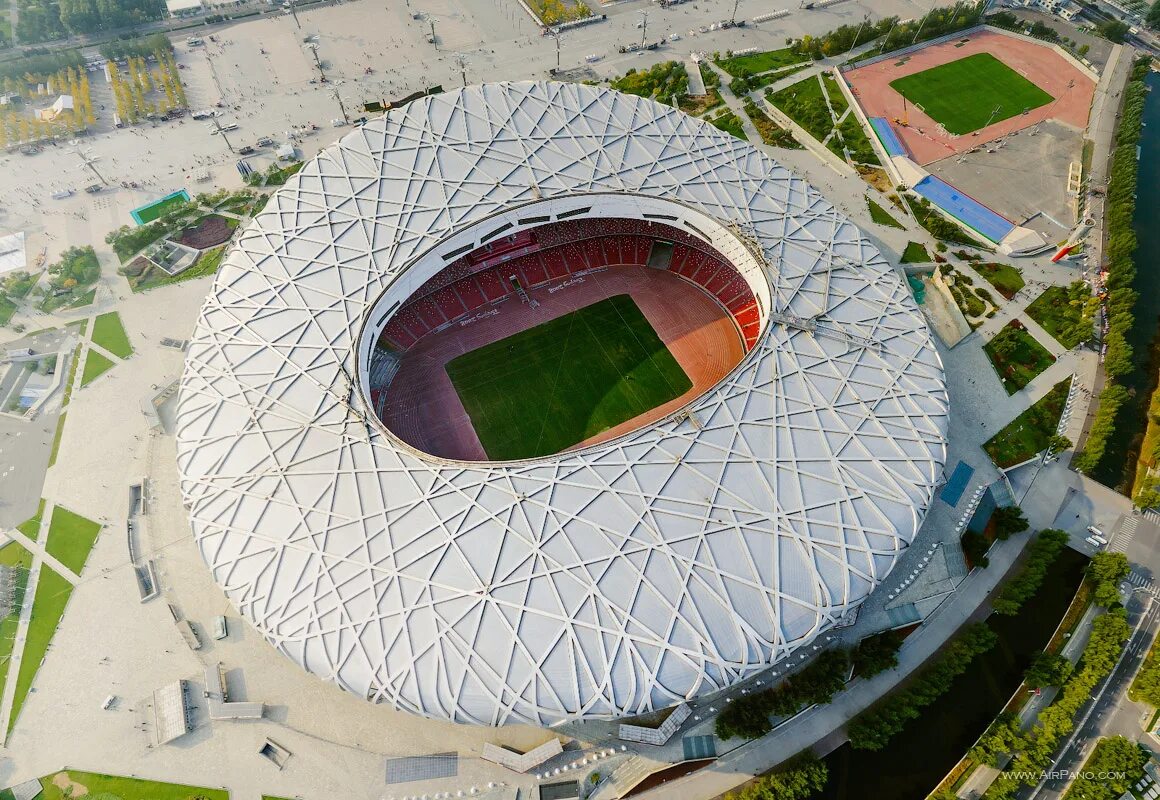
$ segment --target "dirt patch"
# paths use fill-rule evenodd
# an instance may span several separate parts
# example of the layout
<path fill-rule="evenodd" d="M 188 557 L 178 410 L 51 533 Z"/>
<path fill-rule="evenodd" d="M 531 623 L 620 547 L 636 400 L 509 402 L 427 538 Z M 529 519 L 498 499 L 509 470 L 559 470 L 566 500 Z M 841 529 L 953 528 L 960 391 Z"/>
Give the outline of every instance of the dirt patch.
<path fill-rule="evenodd" d="M 856 168 L 862 179 L 879 191 L 886 195 L 893 193 L 894 187 L 886 171 L 880 168 L 868 167 L 864 165 L 857 165 Z"/>
<path fill-rule="evenodd" d="M 72 780 L 68 772 L 60 772 L 53 776 L 51 783 L 60 789 L 64 795 L 76 798 L 82 797 L 88 795 L 88 790 L 86 786 L 76 781 Z"/>
<path fill-rule="evenodd" d="M 232 236 L 236 227 L 236 221 L 217 215 L 208 215 L 193 225 L 184 229 L 171 239 L 181 244 L 195 249 L 202 250 L 218 246 L 228 241 Z"/>

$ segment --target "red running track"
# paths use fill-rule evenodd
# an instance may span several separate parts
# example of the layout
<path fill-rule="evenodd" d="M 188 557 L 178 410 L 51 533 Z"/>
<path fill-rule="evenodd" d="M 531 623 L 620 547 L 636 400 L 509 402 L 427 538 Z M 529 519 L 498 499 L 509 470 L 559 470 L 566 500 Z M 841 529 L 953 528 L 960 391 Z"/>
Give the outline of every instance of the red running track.
<path fill-rule="evenodd" d="M 387 391 L 382 416 L 383 423 L 402 440 L 421 451 L 441 457 L 468 460 L 488 459 L 444 367 L 447 363 L 462 354 L 615 295 L 629 294 L 691 380 L 694 386 L 679 397 L 576 445 L 580 447 L 608 440 L 669 415 L 713 386 L 741 361 L 745 349 L 736 324 L 725 309 L 702 288 L 666 270 L 635 266 L 618 266 L 601 271 L 569 276 L 529 291 L 528 295 L 540 304 L 534 309 L 514 295 L 494 306 L 482 309 L 469 321 L 424 336 L 402 355 L 400 366 Z"/>
<path fill-rule="evenodd" d="M 927 47 L 900 58 L 889 58 L 842 74 L 854 92 L 867 117 L 885 117 L 919 164 L 924 165 L 965 151 L 984 143 L 1049 119 L 1056 119 L 1080 130 L 1086 127 L 1095 86 L 1094 81 L 1048 45 L 989 31 L 970 34 L 964 45 L 960 38 Z M 983 52 L 991 54 L 1055 98 L 1053 102 L 986 127 L 974 133 L 957 136 L 942 133 L 935 121 L 912 105 L 908 104 L 908 127 L 893 122 L 903 116 L 903 98 L 888 84 L 899 78 Z"/>

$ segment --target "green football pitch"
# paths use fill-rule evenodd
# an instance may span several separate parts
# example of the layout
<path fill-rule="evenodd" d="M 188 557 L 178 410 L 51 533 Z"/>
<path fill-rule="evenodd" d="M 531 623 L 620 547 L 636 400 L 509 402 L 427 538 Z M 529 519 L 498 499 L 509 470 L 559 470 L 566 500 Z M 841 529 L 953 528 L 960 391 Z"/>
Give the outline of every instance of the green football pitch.
<path fill-rule="evenodd" d="M 693 385 L 629 295 L 616 295 L 453 359 L 445 368 L 490 460 L 512 460 L 556 453 L 679 396 Z"/>
<path fill-rule="evenodd" d="M 979 53 L 892 81 L 889 85 L 954 135 L 970 133 L 985 126 L 1020 114 L 1026 109 L 1033 109 L 1051 102 L 1054 98 L 1027 79 L 988 53 Z"/>

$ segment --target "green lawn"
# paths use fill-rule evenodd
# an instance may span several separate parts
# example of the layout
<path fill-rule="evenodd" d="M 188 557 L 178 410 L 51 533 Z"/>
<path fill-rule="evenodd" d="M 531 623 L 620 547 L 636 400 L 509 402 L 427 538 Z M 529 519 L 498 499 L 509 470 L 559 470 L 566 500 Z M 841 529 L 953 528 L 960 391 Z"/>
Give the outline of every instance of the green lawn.
<path fill-rule="evenodd" d="M 893 228 L 904 229 L 904 226 L 883 208 L 868 197 L 867 202 L 872 221 L 878 224 Z"/>
<path fill-rule="evenodd" d="M 95 320 L 91 338 L 91 341 L 119 358 L 127 358 L 133 354 L 133 348 L 130 343 L 118 313 L 114 311 L 99 315 Z"/>
<path fill-rule="evenodd" d="M 55 464 L 62 439 L 66 417 L 66 412 L 62 412 L 59 416 L 52 444 L 48 466 L 50 468 Z"/>
<path fill-rule="evenodd" d="M 489 459 L 510 460 L 556 453 L 684 394 L 693 385 L 629 295 L 617 295 L 460 356 L 445 367 Z"/>
<path fill-rule="evenodd" d="M 0 564 L 7 566 L 20 568 L 15 581 L 13 602 L 14 613 L 0 620 L 0 694 L 3 691 L 7 676 L 19 623 L 19 609 L 22 605 L 32 559 L 32 554 L 16 542 L 10 542 L 0 548 Z"/>
<path fill-rule="evenodd" d="M 18 676 L 9 724 L 9 732 L 13 728 L 36 673 L 67 605 L 73 587 L 71 583 L 47 566 L 42 564 Z"/>
<path fill-rule="evenodd" d="M 1004 297 L 1009 300 L 1013 298 L 1024 287 L 1025 283 L 1020 270 L 1012 266 L 1000 263 L 990 262 L 986 263 L 974 263 L 970 265 L 989 282 Z"/>
<path fill-rule="evenodd" d="M 716 62 L 719 66 L 731 75 L 736 77 L 744 73 L 756 74 L 810 60 L 794 52 L 788 48 L 784 49 L 761 52 L 721 59 Z"/>
<path fill-rule="evenodd" d="M 224 790 L 146 780 L 70 770 L 65 772 L 71 781 L 87 788 L 86 797 L 98 797 L 102 800 L 191 800 L 198 797 L 207 800 L 229 800 L 229 793 Z M 65 800 L 67 796 L 53 781 L 55 774 L 40 778 L 44 791 L 39 800 Z M 75 790 L 71 796 L 76 797 L 80 796 Z"/>
<path fill-rule="evenodd" d="M 984 449 L 998 468 L 1007 468 L 1025 461 L 1047 448 L 1049 438 L 1055 434 L 1069 390 L 1071 379 L 1067 378 L 1054 386 L 1052 390 L 1001 430 L 984 445 Z"/>
<path fill-rule="evenodd" d="M 161 202 L 156 203 L 139 211 L 139 215 L 141 220 L 141 224 L 144 225 L 156 220 L 178 207 L 186 204 L 190 202 L 180 195 L 177 195 Z"/>
<path fill-rule="evenodd" d="M 82 375 L 81 386 L 84 387 L 114 366 L 113 362 L 98 352 L 93 350 L 89 350 Z"/>
<path fill-rule="evenodd" d="M 1005 327 L 983 347 L 1009 395 L 1020 390 L 1055 361 L 1054 357 L 1025 330 L 1014 322 Z"/>
<path fill-rule="evenodd" d="M 37 514 L 31 518 L 23 522 L 16 526 L 18 530 L 30 539 L 36 541 L 38 537 L 41 521 L 43 517 L 46 502 L 44 498 L 40 498 Z"/>
<path fill-rule="evenodd" d="M 907 243 L 899 263 L 919 263 L 930 262 L 932 259 L 927 249 L 920 243 L 911 241 Z"/>
<path fill-rule="evenodd" d="M 17 304 L 5 296 L 0 296 L 0 326 L 5 325 L 9 322 L 17 309 Z"/>
<path fill-rule="evenodd" d="M 1020 114 L 1026 109 L 1034 109 L 1050 102 L 1055 98 L 987 52 L 970 56 L 894 80 L 889 85 L 909 101 L 920 106 L 925 113 L 953 134 L 968 134 L 983 127 Z"/>
<path fill-rule="evenodd" d="M 1093 334 L 1092 320 L 1084 315 L 1084 307 L 1091 297 L 1091 293 L 1086 283 L 1078 281 L 1066 287 L 1052 286 L 1048 288 L 1027 307 L 1027 314 L 1058 341 L 1063 347 L 1070 349 L 1091 338 Z"/>
<path fill-rule="evenodd" d="M 57 505 L 53 509 L 46 547 L 47 551 L 77 575 L 81 574 L 91 549 L 99 535 L 102 525 Z"/>

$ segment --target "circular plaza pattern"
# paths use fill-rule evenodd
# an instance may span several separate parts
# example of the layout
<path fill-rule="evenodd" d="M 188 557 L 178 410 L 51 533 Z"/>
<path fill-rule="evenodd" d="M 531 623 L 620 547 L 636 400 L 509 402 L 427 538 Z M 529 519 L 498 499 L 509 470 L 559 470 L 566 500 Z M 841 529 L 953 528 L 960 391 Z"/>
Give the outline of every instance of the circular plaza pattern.
<path fill-rule="evenodd" d="M 271 644 L 309 671 L 365 698 L 431 717 L 488 725 L 630 715 L 659 709 L 730 685 L 807 644 L 867 598 L 915 536 L 942 475 L 948 419 L 946 381 L 927 326 L 901 278 L 866 237 L 814 189 L 753 147 L 677 110 L 600 87 L 553 83 L 500 83 L 424 98 L 358 128 L 305 165 L 241 234 L 221 267 L 191 339 L 177 414 L 177 454 L 184 497 L 198 546 L 228 598 Z M 398 439 L 373 413 L 371 378 L 374 345 L 404 301 L 457 257 L 494 238 L 548 223 L 607 218 L 676 228 L 721 256 L 745 281 L 756 308 L 752 323 L 737 319 L 747 352 L 724 377 L 662 418 L 595 444 L 520 461 L 457 460 L 430 455 Z"/>

